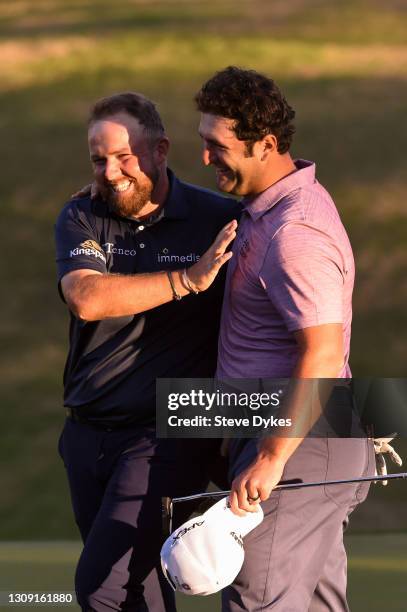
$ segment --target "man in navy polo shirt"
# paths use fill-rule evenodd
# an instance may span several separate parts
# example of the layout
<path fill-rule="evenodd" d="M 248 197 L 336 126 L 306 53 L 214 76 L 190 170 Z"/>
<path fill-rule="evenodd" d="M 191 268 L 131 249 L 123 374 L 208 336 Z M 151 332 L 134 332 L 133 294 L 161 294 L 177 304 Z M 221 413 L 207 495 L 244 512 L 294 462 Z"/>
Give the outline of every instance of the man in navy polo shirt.
<path fill-rule="evenodd" d="M 232 255 L 225 251 L 235 235 L 237 208 L 235 201 L 179 181 L 166 165 L 169 142 L 154 104 L 140 94 L 126 93 L 99 100 L 91 111 L 89 122 L 89 149 L 99 196 L 74 199 L 66 205 L 55 224 L 59 289 L 70 310 L 70 348 L 64 374 L 64 403 L 69 414 L 58 446 L 67 471 L 75 517 L 85 545 L 76 572 L 76 593 L 82 610 L 175 611 L 174 597 L 158 568 L 161 539 L 160 497 L 177 496 L 201 491 L 207 484 L 209 464 L 218 449 L 215 440 L 156 440 L 155 435 L 155 379 L 161 377 L 210 377 L 214 374 L 223 284 L 220 268 Z"/>

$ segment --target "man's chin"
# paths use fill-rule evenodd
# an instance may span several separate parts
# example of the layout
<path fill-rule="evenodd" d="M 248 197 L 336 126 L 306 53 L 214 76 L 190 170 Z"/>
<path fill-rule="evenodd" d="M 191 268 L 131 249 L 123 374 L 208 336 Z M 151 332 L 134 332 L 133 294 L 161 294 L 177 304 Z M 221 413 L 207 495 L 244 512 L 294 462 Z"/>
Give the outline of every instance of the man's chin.
<path fill-rule="evenodd" d="M 147 201 L 135 201 L 133 200 L 129 201 L 123 198 L 117 197 L 116 196 L 107 198 L 107 202 L 110 210 L 119 216 L 124 217 L 130 217 L 137 216 L 147 203 Z"/>
<path fill-rule="evenodd" d="M 219 175 L 217 173 L 216 178 L 216 183 L 219 190 L 224 192 L 227 193 L 233 193 L 233 191 L 236 186 L 236 182 L 235 180 L 225 176 Z"/>

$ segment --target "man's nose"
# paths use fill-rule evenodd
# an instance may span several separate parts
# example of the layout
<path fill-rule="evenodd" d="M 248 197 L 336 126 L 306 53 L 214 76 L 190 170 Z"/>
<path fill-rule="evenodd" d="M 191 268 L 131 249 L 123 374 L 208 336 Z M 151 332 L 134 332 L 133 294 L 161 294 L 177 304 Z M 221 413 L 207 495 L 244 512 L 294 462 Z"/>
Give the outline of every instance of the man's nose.
<path fill-rule="evenodd" d="M 119 177 L 121 173 L 119 164 L 117 160 L 106 160 L 105 168 L 104 169 L 104 173 L 106 180 L 110 181 L 114 181 L 117 177 Z"/>
<path fill-rule="evenodd" d="M 211 162 L 210 157 L 210 153 L 206 145 L 204 144 L 203 143 L 202 154 L 202 161 L 205 166 L 208 166 Z"/>

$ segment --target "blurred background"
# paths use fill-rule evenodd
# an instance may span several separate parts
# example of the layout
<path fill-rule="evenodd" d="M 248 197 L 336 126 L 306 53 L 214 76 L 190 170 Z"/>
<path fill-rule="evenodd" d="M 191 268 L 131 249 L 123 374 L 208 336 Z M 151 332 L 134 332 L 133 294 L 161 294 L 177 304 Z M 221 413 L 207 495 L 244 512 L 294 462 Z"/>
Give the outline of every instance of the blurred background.
<path fill-rule="evenodd" d="M 278 82 L 298 116 L 293 155 L 316 161 L 318 177 L 334 197 L 353 244 L 357 267 L 351 361 L 354 376 L 406 376 L 407 227 L 405 202 L 407 190 L 405 153 L 407 146 L 407 5 L 405 0 L 211 0 L 117 0 L 0 0 L 0 108 L 2 176 L 1 187 L 2 301 L 0 371 L 1 405 L 0 450 L 0 591 L 31 589 L 72 590 L 72 572 L 79 548 L 77 530 L 73 522 L 64 473 L 55 449 L 64 418 L 62 403 L 62 373 L 67 347 L 67 313 L 56 291 L 53 237 L 53 224 L 60 209 L 73 192 L 91 180 L 85 125 L 89 105 L 99 97 L 123 90 L 139 90 L 157 102 L 171 140 L 170 166 L 185 180 L 213 188 L 213 172 L 202 167 L 197 133 L 198 117 L 191 99 L 204 80 L 229 63 L 264 71 Z M 355 610 L 405 610 L 407 567 L 407 484 L 391 483 L 386 489 L 376 486 L 367 503 L 357 511 L 348 540 L 350 555 L 350 600 Z M 209 603 L 195 600 L 179 610 L 208 610 Z M 395 445 L 407 459 L 407 445 L 403 440 Z"/>

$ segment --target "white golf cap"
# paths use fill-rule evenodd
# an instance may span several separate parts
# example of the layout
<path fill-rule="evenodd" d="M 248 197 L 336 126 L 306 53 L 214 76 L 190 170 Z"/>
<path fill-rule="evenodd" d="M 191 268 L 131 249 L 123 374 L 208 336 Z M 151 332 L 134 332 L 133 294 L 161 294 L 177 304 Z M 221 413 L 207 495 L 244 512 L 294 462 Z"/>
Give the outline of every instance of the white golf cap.
<path fill-rule="evenodd" d="M 243 537 L 263 521 L 263 512 L 260 506 L 258 512 L 248 513 L 242 517 L 235 515 L 228 506 L 228 498 L 223 498 L 203 514 L 187 521 L 172 534 L 165 542 L 161 551 L 161 563 L 164 574 L 174 590 L 190 595 L 208 595 L 214 593 L 231 584 L 241 569 L 244 558 Z"/>

